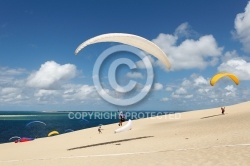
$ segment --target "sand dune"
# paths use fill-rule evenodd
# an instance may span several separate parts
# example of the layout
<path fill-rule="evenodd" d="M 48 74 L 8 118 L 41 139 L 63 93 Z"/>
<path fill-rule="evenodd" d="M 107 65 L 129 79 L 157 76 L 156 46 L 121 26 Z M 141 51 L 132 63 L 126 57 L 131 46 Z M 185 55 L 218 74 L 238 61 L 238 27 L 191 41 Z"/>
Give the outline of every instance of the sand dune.
<path fill-rule="evenodd" d="M 133 129 L 129 131 L 114 134 L 114 130 L 120 127 L 116 124 L 106 125 L 103 126 L 102 134 L 98 134 L 97 128 L 92 128 L 47 138 L 43 138 L 37 139 L 31 142 L 21 143 L 9 143 L 0 145 L 0 166 L 19 165 L 35 166 L 54 165 L 66 166 L 81 165 L 162 165 L 250 165 L 250 102 L 243 103 L 226 107 L 226 114 L 221 116 L 220 108 L 209 109 L 182 113 L 175 118 L 174 115 L 142 119 L 133 121 Z"/>

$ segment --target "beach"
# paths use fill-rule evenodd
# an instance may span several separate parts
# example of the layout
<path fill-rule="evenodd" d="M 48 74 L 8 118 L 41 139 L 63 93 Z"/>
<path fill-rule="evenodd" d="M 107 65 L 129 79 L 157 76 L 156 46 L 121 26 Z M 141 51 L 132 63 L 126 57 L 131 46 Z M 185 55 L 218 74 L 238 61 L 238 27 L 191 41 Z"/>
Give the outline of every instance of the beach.
<path fill-rule="evenodd" d="M 119 133 L 114 133 L 115 129 L 119 128 L 118 123 L 102 126 L 102 134 L 98 134 L 98 128 L 96 127 L 50 137 L 40 138 L 33 141 L 20 143 L 10 143 L 0 144 L 0 166 L 7 166 L 24 165 L 29 166 L 38 165 L 45 166 L 58 165 L 62 166 L 85 165 L 174 165 L 250 165 L 250 101 L 226 107 L 225 115 L 222 115 L 220 108 L 215 108 L 203 110 L 198 110 L 163 116 L 134 120 L 132 122 L 132 130 Z"/>

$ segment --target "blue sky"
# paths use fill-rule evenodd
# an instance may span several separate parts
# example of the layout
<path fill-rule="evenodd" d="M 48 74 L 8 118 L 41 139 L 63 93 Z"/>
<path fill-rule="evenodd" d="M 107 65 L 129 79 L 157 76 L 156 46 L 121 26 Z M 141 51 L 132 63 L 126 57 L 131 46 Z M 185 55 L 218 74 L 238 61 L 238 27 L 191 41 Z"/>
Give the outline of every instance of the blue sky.
<path fill-rule="evenodd" d="M 114 110 L 118 109 L 129 110 L 165 110 L 202 109 L 237 103 L 249 100 L 250 94 L 249 86 L 250 74 L 250 3 L 246 0 L 237 1 L 233 0 L 223 1 L 214 0 L 206 1 L 163 0 L 151 1 L 117 1 L 113 0 L 99 1 L 95 0 L 89 1 L 74 0 L 70 1 L 28 0 L 21 1 L 15 0 L 0 0 L 0 110 Z M 115 43 L 102 43 L 91 45 L 80 52 L 78 56 L 73 55 L 78 45 L 88 39 L 104 33 L 128 33 L 141 36 L 157 44 L 168 56 L 172 65 L 172 70 L 166 70 L 156 59 L 149 55 L 154 67 L 154 86 L 144 100 L 136 104 L 127 107 L 115 106 L 102 99 L 95 90 L 92 78 L 92 71 L 96 60 L 103 51 Z M 241 83 L 237 87 L 230 79 L 223 79 L 214 87 L 209 86 L 209 81 L 212 76 L 221 71 L 231 72 L 239 77 Z M 126 70 L 119 73 L 120 83 L 125 84 L 131 79 L 143 84 L 145 80 L 145 71 L 141 69 L 132 73 Z M 109 82 L 104 73 L 102 81 L 105 86 Z M 106 86 L 107 90 L 114 94 L 113 88 Z M 139 61 L 132 57 L 133 61 Z"/>

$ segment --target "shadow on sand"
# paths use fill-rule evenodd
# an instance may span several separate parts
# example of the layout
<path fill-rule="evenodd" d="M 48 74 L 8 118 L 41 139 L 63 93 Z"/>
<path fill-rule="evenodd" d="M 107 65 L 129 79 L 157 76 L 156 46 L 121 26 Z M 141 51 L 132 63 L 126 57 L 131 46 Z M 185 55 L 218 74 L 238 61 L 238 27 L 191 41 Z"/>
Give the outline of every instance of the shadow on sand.
<path fill-rule="evenodd" d="M 138 137 L 134 138 L 126 139 L 119 140 L 106 142 L 94 144 L 84 146 L 67 149 L 69 150 L 73 150 L 85 148 L 96 146 L 104 145 L 116 143 L 124 142 L 134 140 L 148 138 L 153 137 L 155 136 L 146 136 L 142 137 Z"/>
<path fill-rule="evenodd" d="M 225 114 L 218 114 L 214 115 L 203 117 L 200 119 L 204 119 L 214 117 L 223 115 Z"/>

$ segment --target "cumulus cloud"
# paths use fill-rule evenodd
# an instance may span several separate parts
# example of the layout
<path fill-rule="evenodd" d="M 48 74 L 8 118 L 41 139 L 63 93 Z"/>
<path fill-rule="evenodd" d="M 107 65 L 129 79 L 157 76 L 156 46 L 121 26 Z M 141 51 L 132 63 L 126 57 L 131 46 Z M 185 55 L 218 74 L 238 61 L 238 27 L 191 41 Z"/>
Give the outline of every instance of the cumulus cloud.
<path fill-rule="evenodd" d="M 189 30 L 188 32 L 189 28 L 189 24 L 186 22 L 184 23 L 183 23 L 176 28 L 175 33 L 176 36 L 183 36 L 181 35 L 188 36 L 189 34 Z"/>
<path fill-rule="evenodd" d="M 149 62 L 145 60 L 140 60 L 136 62 L 136 66 L 140 69 L 151 68 L 152 66 L 153 64 L 154 66 L 155 61 L 153 57 L 146 54 L 147 57 L 143 57 L 146 59 L 150 59 L 149 60 L 151 63 L 152 64 L 148 63 L 143 63 L 145 62 Z"/>
<path fill-rule="evenodd" d="M 185 37 L 187 38 L 191 36 L 196 36 L 197 34 L 191 27 L 188 23 L 189 22 L 184 22 L 186 23 L 183 23 L 176 28 L 174 35 L 180 37 Z"/>
<path fill-rule="evenodd" d="M 236 94 L 236 90 L 237 90 L 233 85 L 229 85 L 225 87 L 225 91 L 226 90 L 228 91 L 224 94 L 227 96 L 235 96 Z"/>
<path fill-rule="evenodd" d="M 126 76 L 130 78 L 136 78 L 134 79 L 138 78 L 143 79 L 143 75 L 141 73 L 137 72 L 128 72 Z"/>
<path fill-rule="evenodd" d="M 210 89 L 205 87 L 206 88 L 199 88 L 197 91 L 200 93 L 206 93 L 210 91 Z"/>
<path fill-rule="evenodd" d="M 174 90 L 173 89 L 172 87 L 166 87 L 166 89 L 165 90 L 169 92 Z"/>
<path fill-rule="evenodd" d="M 71 79 L 75 77 L 76 75 L 76 68 L 74 65 L 70 64 L 61 65 L 53 61 L 49 61 L 43 64 L 42 64 L 39 70 L 33 73 L 29 76 L 27 80 L 27 84 L 28 86 L 38 88 L 50 90 L 48 89 L 55 89 L 63 82 Z"/>
<path fill-rule="evenodd" d="M 193 98 L 193 94 L 188 95 L 184 96 L 184 98 L 188 99 Z"/>
<path fill-rule="evenodd" d="M 153 89 L 157 91 L 160 90 L 164 89 L 163 88 L 163 85 L 160 83 L 156 83 L 155 82 L 154 87 Z"/>
<path fill-rule="evenodd" d="M 34 96 L 38 97 L 47 96 L 56 95 L 59 93 L 55 90 L 46 90 L 42 89 L 38 91 L 34 94 Z"/>
<path fill-rule="evenodd" d="M 77 101 L 81 100 L 92 99 L 96 97 L 97 97 L 97 95 L 95 87 L 90 85 L 82 85 L 78 84 L 74 85 L 75 84 L 69 84 L 64 87 L 65 90 L 63 94 L 63 98 L 67 101 L 77 100 Z"/>
<path fill-rule="evenodd" d="M 4 103 L 5 106 L 7 103 L 10 104 L 20 103 L 20 102 L 25 100 L 28 98 L 24 91 L 23 90 L 25 87 L 25 81 L 22 79 L 25 79 L 25 76 L 27 76 L 27 71 L 24 69 L 20 68 L 16 68 L 0 67 L 0 104 L 3 103 Z"/>
<path fill-rule="evenodd" d="M 194 80 L 194 85 L 197 86 L 204 85 L 208 85 L 209 83 L 209 81 L 204 78 L 205 77 L 200 76 L 195 79 Z"/>
<path fill-rule="evenodd" d="M 142 87 L 144 88 L 140 91 L 142 92 L 146 92 L 146 94 L 149 90 L 150 92 L 151 86 L 152 85 L 146 85 Z"/>
<path fill-rule="evenodd" d="M 197 40 L 191 39 L 187 39 L 183 41 L 178 45 L 179 40 L 178 42 L 179 36 L 176 35 L 185 32 L 185 29 L 187 25 L 187 23 L 186 23 L 180 27 L 177 28 L 176 31 L 175 35 L 165 34 L 160 34 L 157 38 L 152 41 L 157 44 L 168 56 L 172 65 L 172 70 L 189 69 L 197 68 L 199 69 L 203 69 L 207 67 L 208 66 L 213 66 L 217 64 L 218 62 L 218 58 L 221 54 L 223 48 L 218 46 L 216 41 L 214 37 L 212 35 L 208 35 L 202 36 L 198 39 Z M 157 64 L 163 67 L 163 65 L 158 61 L 157 60 Z"/>
<path fill-rule="evenodd" d="M 192 82 L 189 80 L 185 78 L 184 77 L 182 84 L 181 82 L 181 86 L 187 87 L 192 86 Z"/>
<path fill-rule="evenodd" d="M 168 88 L 169 91 L 172 91 L 171 96 L 171 97 L 175 99 L 173 100 L 180 99 L 190 99 L 194 97 L 193 93 L 192 95 L 195 85 L 194 87 L 195 82 L 194 79 L 195 81 L 193 74 L 189 79 L 185 78 L 183 80 L 181 83 L 175 85 L 175 87 Z"/>
<path fill-rule="evenodd" d="M 14 92 L 14 94 L 18 92 L 19 90 L 17 88 L 11 87 L 8 87 L 4 88 L 1 90 L 1 94 L 4 95 L 13 94 Z"/>
<path fill-rule="evenodd" d="M 53 90 L 47 90 L 41 89 L 34 93 L 34 97 L 35 97 L 37 101 L 44 104 L 49 103 L 53 104 L 58 103 L 59 99 L 60 101 L 60 96 L 61 96 L 59 91 Z"/>
<path fill-rule="evenodd" d="M 236 50 L 232 50 L 234 51 L 228 51 L 224 54 L 223 58 L 222 56 L 221 58 L 223 62 L 227 61 L 231 59 L 238 58 L 239 56 Z"/>
<path fill-rule="evenodd" d="M 21 75 L 27 72 L 26 71 L 26 70 L 21 68 L 13 69 L 5 67 L 0 67 L 0 76 L 14 76 Z"/>
<path fill-rule="evenodd" d="M 169 100 L 169 98 L 165 97 L 166 98 L 163 98 L 159 101 L 164 102 L 170 101 Z"/>
<path fill-rule="evenodd" d="M 16 80 L 16 78 L 20 78 L 19 79 L 23 77 L 27 74 L 27 71 L 25 69 L 19 68 L 14 69 L 13 67 L 13 69 L 6 67 L 0 67 L 0 87 L 3 86 L 9 86 L 15 84 L 19 84 L 17 83 L 21 81 L 20 80 Z"/>
<path fill-rule="evenodd" d="M 22 100 L 26 98 L 26 97 L 21 94 L 22 92 L 22 90 L 18 88 L 14 87 L 5 87 L 1 89 L 0 87 L 0 103 L 17 103 Z"/>
<path fill-rule="evenodd" d="M 235 30 L 234 35 L 243 45 L 243 47 L 246 52 L 250 52 L 250 3 L 249 1 L 246 7 L 245 6 L 245 11 L 242 13 L 237 14 L 236 18 L 235 19 Z"/>
<path fill-rule="evenodd" d="M 187 90 L 185 88 L 181 87 L 175 91 L 175 94 L 180 95 L 188 93 L 187 92 Z"/>
<path fill-rule="evenodd" d="M 244 59 L 238 58 L 234 58 L 222 63 L 218 68 L 218 71 L 221 72 L 227 72 L 235 74 L 241 80 L 250 80 L 250 62 L 245 61 Z"/>
<path fill-rule="evenodd" d="M 198 107 L 198 105 L 204 108 L 205 107 L 211 107 L 211 105 L 215 106 L 215 107 L 221 104 L 223 105 L 227 105 L 248 100 L 250 95 L 248 88 L 244 86 L 244 84 L 238 86 L 232 83 L 228 82 L 222 82 L 216 85 L 217 86 L 212 86 L 209 84 L 210 78 L 205 78 L 204 76 L 196 74 L 191 74 L 188 78 L 184 78 L 180 83 L 176 82 L 172 92 L 170 96 L 168 97 L 170 102 L 178 103 L 178 105 L 183 105 L 188 106 L 184 103 L 195 103 Z"/>

